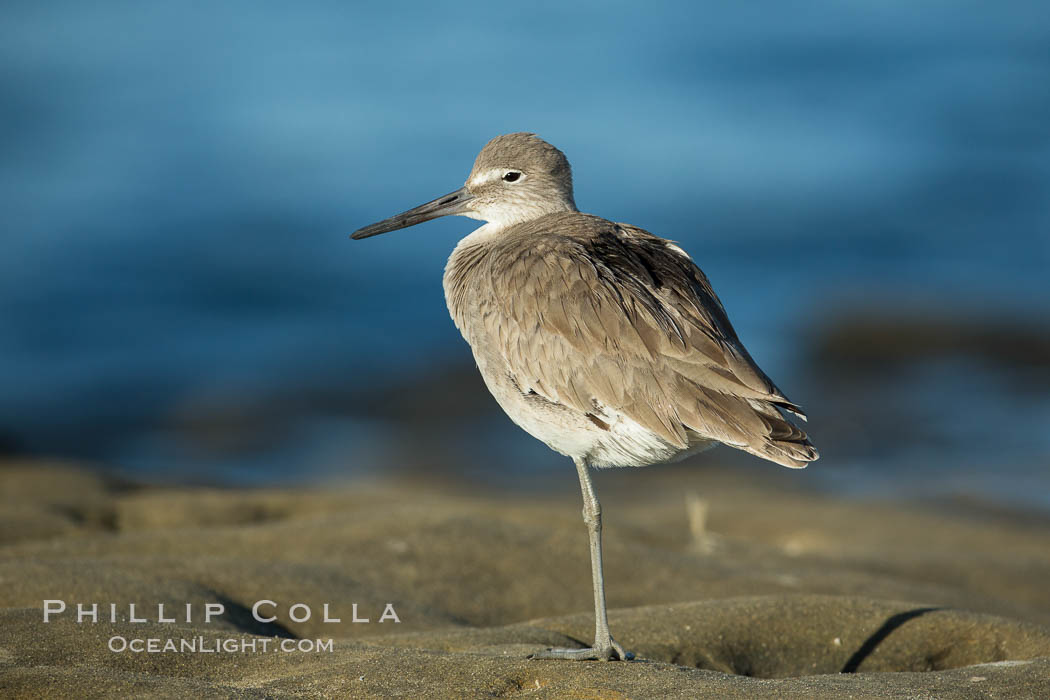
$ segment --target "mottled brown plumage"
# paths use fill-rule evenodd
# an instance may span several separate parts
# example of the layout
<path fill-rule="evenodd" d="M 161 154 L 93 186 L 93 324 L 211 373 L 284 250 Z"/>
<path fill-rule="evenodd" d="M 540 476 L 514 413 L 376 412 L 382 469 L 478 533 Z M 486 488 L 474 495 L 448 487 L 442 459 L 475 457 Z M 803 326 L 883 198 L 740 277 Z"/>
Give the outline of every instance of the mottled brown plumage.
<path fill-rule="evenodd" d="M 547 215 L 509 228 L 486 242 L 459 246 L 448 264 L 446 276 L 447 298 L 453 319 L 461 330 L 469 326 L 473 309 L 479 310 L 487 337 L 496 338 L 505 368 L 523 392 L 531 391 L 552 402 L 590 415 L 599 407 L 628 416 L 682 451 L 698 440 L 716 440 L 790 467 L 801 467 L 818 456 L 804 433 L 780 415 L 779 408 L 803 415 L 756 365 L 739 340 L 704 274 L 677 246 L 637 228 L 572 211 Z"/>

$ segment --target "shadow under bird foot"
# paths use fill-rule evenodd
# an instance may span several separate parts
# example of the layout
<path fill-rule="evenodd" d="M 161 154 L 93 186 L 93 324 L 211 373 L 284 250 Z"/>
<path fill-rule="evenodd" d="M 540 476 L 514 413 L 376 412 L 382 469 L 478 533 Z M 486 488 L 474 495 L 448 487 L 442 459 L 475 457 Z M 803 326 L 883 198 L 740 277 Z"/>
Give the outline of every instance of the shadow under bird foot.
<path fill-rule="evenodd" d="M 610 638 L 606 644 L 589 648 L 576 649 L 562 648 L 552 648 L 529 655 L 528 659 L 536 659 L 585 660 L 592 660 L 611 661 L 615 660 L 630 661 L 636 657 L 633 653 L 625 651 L 619 643 Z"/>

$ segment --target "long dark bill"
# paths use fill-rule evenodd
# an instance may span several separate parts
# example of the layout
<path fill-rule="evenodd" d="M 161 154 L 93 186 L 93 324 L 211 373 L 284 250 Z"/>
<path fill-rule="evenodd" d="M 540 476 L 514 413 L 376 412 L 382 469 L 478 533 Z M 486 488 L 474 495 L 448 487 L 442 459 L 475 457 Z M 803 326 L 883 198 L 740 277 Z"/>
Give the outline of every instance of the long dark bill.
<path fill-rule="evenodd" d="M 467 209 L 467 203 L 475 197 L 464 187 L 456 191 L 382 221 L 360 228 L 352 234 L 351 238 L 357 240 L 416 225 L 442 216 L 463 214 Z"/>

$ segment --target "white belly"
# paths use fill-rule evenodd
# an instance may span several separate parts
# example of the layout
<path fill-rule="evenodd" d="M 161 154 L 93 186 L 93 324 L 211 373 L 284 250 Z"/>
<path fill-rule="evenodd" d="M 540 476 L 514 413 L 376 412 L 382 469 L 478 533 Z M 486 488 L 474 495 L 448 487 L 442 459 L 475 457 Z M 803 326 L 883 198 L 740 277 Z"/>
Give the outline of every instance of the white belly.
<path fill-rule="evenodd" d="M 473 345 L 479 369 L 489 390 L 512 421 L 528 433 L 555 451 L 574 459 L 581 459 L 593 467 L 618 467 L 645 466 L 678 460 L 713 446 L 716 442 L 697 437 L 686 449 L 673 445 L 633 420 L 610 409 L 595 410 L 595 414 L 607 428 L 601 426 L 576 409 L 550 402 L 538 396 L 523 394 L 511 380 L 498 358 L 486 356 Z"/>

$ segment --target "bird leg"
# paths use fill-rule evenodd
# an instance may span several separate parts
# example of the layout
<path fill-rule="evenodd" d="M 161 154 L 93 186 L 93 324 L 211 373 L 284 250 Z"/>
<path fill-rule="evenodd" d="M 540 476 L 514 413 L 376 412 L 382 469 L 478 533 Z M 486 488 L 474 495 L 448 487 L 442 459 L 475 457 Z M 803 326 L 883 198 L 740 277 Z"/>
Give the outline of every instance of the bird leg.
<path fill-rule="evenodd" d="M 580 480 L 583 499 L 583 519 L 588 528 L 590 547 L 595 608 L 595 639 L 592 647 L 580 649 L 553 648 L 531 655 L 530 658 L 541 659 L 597 660 L 633 660 L 633 654 L 624 651 L 623 647 L 612 638 L 609 630 L 603 576 L 601 533 L 601 507 L 594 490 L 587 464 L 582 460 L 576 458 L 575 462 Z"/>

